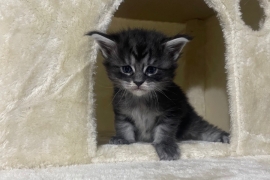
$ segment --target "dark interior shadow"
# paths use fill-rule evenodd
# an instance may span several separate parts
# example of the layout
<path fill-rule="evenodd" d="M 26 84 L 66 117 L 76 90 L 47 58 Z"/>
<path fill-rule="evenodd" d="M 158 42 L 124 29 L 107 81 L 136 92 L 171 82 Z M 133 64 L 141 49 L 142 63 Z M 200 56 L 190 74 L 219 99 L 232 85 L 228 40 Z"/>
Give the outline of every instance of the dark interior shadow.
<path fill-rule="evenodd" d="M 240 3 L 240 10 L 242 14 L 242 18 L 246 25 L 250 27 L 252 29 L 256 31 L 259 30 L 265 19 L 265 16 L 263 8 L 261 8 L 259 3 L 258 0 L 241 0 Z"/>

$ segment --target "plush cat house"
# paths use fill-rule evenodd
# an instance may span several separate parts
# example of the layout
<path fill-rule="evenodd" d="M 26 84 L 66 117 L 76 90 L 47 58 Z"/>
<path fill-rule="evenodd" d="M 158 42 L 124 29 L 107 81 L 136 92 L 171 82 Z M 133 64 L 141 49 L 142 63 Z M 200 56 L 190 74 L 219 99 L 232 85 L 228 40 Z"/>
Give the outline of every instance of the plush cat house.
<path fill-rule="evenodd" d="M 0 2 L 0 97 L 0 165 L 2 169 L 87 164 L 100 162 L 141 161 L 147 161 L 158 160 L 155 150 L 150 144 L 137 143 L 130 145 L 97 145 L 97 136 L 103 133 L 97 125 L 96 106 L 94 88 L 99 82 L 95 80 L 97 57 L 97 44 L 89 37 L 83 35 L 87 32 L 93 30 L 106 31 L 114 14 L 122 0 L 83 0 L 59 2 L 51 0 L 45 1 L 20 1 Z M 270 87 L 269 78 L 270 60 L 270 2 L 266 0 L 259 0 L 260 5 L 263 9 L 265 17 L 258 30 L 253 30 L 245 24 L 241 17 L 239 0 L 205 0 L 206 4 L 215 11 L 222 29 L 225 45 L 225 70 L 221 68 L 212 68 L 216 71 L 222 71 L 226 81 L 224 86 L 216 86 L 223 92 L 227 92 L 228 96 L 205 90 L 208 82 L 204 79 L 198 79 L 203 74 L 213 67 L 220 66 L 219 62 L 215 65 L 214 56 L 211 52 L 215 45 L 211 44 L 215 39 L 209 41 L 208 45 L 195 40 L 187 49 L 184 55 L 185 63 L 180 68 L 187 76 L 182 82 L 185 86 L 191 102 L 204 117 L 218 117 L 227 121 L 222 125 L 227 131 L 230 119 L 231 144 L 227 144 L 203 142 L 184 142 L 179 144 L 181 151 L 181 158 L 198 158 L 261 155 L 270 155 L 270 98 L 269 93 Z M 215 34 L 209 26 L 191 16 L 187 16 L 185 28 L 186 32 L 198 37 L 208 37 Z M 212 116 L 211 107 L 218 106 L 219 101 L 214 99 L 221 99 L 222 109 Z M 210 32 L 205 29 L 203 36 L 193 27 L 202 26 L 210 28 Z M 193 7 L 199 9 L 203 1 L 197 0 Z M 214 77 L 217 72 L 211 72 L 209 76 Z M 211 105 L 207 99 L 212 99 L 215 103 Z M 202 61 L 196 61 L 197 57 L 202 57 Z M 187 0 L 180 3 L 189 4 Z M 188 63 L 188 57 L 193 60 Z M 209 68 L 202 70 L 201 66 Z M 212 81 L 219 82 L 219 78 Z M 209 62 L 206 57 L 211 57 Z"/>

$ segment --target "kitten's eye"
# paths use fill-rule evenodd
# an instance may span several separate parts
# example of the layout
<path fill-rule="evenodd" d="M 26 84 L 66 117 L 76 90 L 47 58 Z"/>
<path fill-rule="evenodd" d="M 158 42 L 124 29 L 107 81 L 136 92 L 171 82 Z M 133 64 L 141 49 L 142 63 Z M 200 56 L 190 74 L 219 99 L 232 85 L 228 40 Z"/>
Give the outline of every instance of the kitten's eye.
<path fill-rule="evenodd" d="M 133 72 L 132 68 L 129 66 L 122 66 L 121 69 L 122 73 L 129 75 L 131 75 Z"/>
<path fill-rule="evenodd" d="M 146 74 L 148 75 L 152 75 L 156 73 L 157 72 L 157 68 L 152 66 L 148 66 L 145 71 Z"/>

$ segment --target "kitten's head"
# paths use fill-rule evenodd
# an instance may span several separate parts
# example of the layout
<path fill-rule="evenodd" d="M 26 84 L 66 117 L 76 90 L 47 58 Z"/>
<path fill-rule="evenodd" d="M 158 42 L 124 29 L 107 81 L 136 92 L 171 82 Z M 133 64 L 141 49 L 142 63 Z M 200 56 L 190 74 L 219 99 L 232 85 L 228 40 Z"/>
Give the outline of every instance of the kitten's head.
<path fill-rule="evenodd" d="M 104 63 L 109 77 L 115 86 L 128 91 L 137 96 L 145 95 L 152 91 L 159 91 L 165 88 L 167 84 L 173 80 L 175 70 L 177 66 L 177 59 L 179 58 L 181 51 L 185 45 L 191 38 L 185 35 L 177 35 L 173 37 L 168 37 L 163 34 L 158 32 L 139 29 L 134 29 L 132 30 L 127 30 L 112 34 L 106 34 L 95 31 L 90 32 L 86 34 L 91 36 L 96 40 L 105 59 Z"/>

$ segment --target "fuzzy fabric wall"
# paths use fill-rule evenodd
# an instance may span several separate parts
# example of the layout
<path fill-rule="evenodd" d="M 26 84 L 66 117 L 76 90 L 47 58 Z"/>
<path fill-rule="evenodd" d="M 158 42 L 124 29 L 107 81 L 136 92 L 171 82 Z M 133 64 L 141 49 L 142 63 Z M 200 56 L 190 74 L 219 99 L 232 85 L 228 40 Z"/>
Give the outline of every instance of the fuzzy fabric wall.
<path fill-rule="evenodd" d="M 47 165 L 60 165 L 88 163 L 91 157 L 95 155 L 96 147 L 96 138 L 94 112 L 93 88 L 94 82 L 92 78 L 96 57 L 96 48 L 84 34 L 88 31 L 94 29 L 105 30 L 110 21 L 112 14 L 120 4 L 120 0 L 92 0 L 60 1 L 48 0 L 44 1 L 10 0 L 0 2 L 0 101 L 0 168 L 15 167 L 31 167 Z"/>
<path fill-rule="evenodd" d="M 269 85 L 270 72 L 269 74 L 270 64 L 269 58 L 270 52 L 270 0 L 259 0 L 261 8 L 264 9 L 265 16 L 260 28 L 258 31 L 254 31 L 244 23 L 244 22 L 241 18 L 241 13 L 239 4 L 241 0 L 204 0 L 208 5 L 216 10 L 220 19 L 221 25 L 223 29 L 226 45 L 226 66 L 228 77 L 228 92 L 230 96 L 231 133 L 231 152 L 235 155 L 249 155 L 270 154 L 270 130 L 269 126 L 270 122 L 270 114 L 269 108 L 270 106 L 269 95 L 270 83 Z"/>
<path fill-rule="evenodd" d="M 96 127 L 94 112 L 93 77 L 97 51 L 94 42 L 83 36 L 85 32 L 95 29 L 105 31 L 115 10 L 122 0 L 83 0 L 59 2 L 52 0 L 43 1 L 12 0 L 0 2 L 0 105 L 0 168 L 15 167 L 34 167 L 48 165 L 56 165 L 79 164 L 91 162 L 150 160 L 157 158 L 151 145 L 137 144 L 129 146 L 100 146 L 96 153 Z M 244 155 L 270 154 L 270 134 L 269 121 L 270 113 L 268 109 L 270 105 L 268 94 L 270 87 L 269 81 L 270 77 L 269 71 L 270 67 L 269 57 L 270 53 L 270 4 L 269 0 L 259 0 L 265 11 L 265 20 L 259 31 L 252 31 L 241 19 L 241 14 L 239 10 L 239 0 L 204 0 L 208 5 L 217 11 L 223 29 L 226 46 L 226 67 L 228 75 L 228 87 L 231 121 L 231 147 L 217 143 L 194 143 L 181 145 L 182 157 L 193 158 L 215 156 Z"/>

